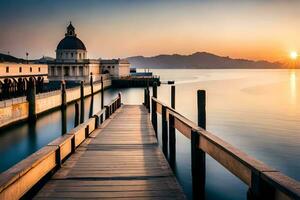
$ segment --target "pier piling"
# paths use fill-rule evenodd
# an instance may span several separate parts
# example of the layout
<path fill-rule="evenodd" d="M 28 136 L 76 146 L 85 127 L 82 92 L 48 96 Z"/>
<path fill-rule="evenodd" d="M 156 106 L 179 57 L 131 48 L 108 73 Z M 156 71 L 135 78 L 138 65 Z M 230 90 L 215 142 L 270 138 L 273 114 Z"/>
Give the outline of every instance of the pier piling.
<path fill-rule="evenodd" d="M 61 101 L 61 107 L 62 109 L 66 108 L 67 104 L 66 95 L 66 86 L 65 81 L 61 81 L 61 99 L 62 103 Z"/>
<path fill-rule="evenodd" d="M 77 101 L 75 104 L 75 120 L 74 127 L 78 126 L 79 124 L 79 105 Z"/>
<path fill-rule="evenodd" d="M 27 100 L 29 104 L 28 107 L 28 118 L 30 122 L 35 121 L 36 121 L 37 118 L 36 113 L 36 86 L 35 81 L 31 78 L 28 83 L 28 87 Z"/>
<path fill-rule="evenodd" d="M 191 157 L 192 175 L 193 195 L 193 199 L 205 199 L 205 185 L 206 165 L 206 159 L 205 152 L 198 148 L 199 146 L 199 142 L 200 136 L 198 132 L 193 130 L 192 129 L 191 136 Z M 198 121 L 198 126 L 204 129 L 206 129 L 206 94 L 205 90 L 198 90 L 197 93 L 197 99 Z"/>
<path fill-rule="evenodd" d="M 176 149 L 176 137 L 174 123 L 174 117 L 173 115 L 169 115 L 169 161 L 170 165 L 173 170 L 175 169 Z M 172 85 L 171 88 L 171 106 L 174 110 L 175 108 L 175 85 Z"/>
<path fill-rule="evenodd" d="M 157 138 L 157 122 L 156 103 L 152 98 L 151 100 L 152 109 L 151 112 L 151 118 L 152 124 Z M 156 98 L 157 98 L 157 84 L 155 81 L 153 84 L 153 97 Z"/>

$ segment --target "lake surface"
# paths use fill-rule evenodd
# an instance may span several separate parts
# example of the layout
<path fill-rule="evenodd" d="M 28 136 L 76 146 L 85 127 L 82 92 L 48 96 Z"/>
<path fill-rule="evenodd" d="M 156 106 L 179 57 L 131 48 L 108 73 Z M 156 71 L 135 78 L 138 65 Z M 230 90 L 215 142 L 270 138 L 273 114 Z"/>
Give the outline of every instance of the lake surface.
<path fill-rule="evenodd" d="M 300 70 L 153 70 L 154 73 L 160 75 L 162 80 L 176 80 L 176 109 L 185 116 L 195 122 L 197 122 L 196 93 L 199 88 L 207 91 L 207 130 L 259 160 L 295 179 L 300 181 L 300 132 Z M 22 124 L 0 132 L 0 173 L 42 147 L 62 134 L 61 117 L 61 110 L 40 117 L 35 125 Z M 207 155 L 206 193 L 207 199 L 246 199 L 247 186 Z M 190 199 L 191 196 L 190 146 L 190 141 L 177 132 L 176 175 L 185 192 Z M 105 102 L 107 103 L 121 91 L 123 104 L 140 104 L 143 100 L 143 88 L 132 88 L 127 89 L 115 90 L 110 89 L 105 91 Z M 100 93 L 94 96 L 92 104 L 90 96 L 85 102 L 86 119 L 90 112 L 94 113 L 100 110 Z M 168 104 L 170 100 L 170 85 L 162 85 L 158 89 L 158 99 Z M 67 131 L 74 127 L 74 105 L 70 104 L 67 109 Z"/>

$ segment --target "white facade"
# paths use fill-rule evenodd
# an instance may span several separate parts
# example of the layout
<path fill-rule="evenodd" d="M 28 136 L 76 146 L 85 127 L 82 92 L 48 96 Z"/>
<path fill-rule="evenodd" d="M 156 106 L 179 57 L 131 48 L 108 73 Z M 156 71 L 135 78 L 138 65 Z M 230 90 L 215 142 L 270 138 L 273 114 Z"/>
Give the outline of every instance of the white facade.
<path fill-rule="evenodd" d="M 75 33 L 75 29 L 70 22 L 70 24 L 67 29 L 65 36 L 59 43 L 56 50 L 56 57 L 55 61 L 51 61 L 47 62 L 48 66 L 49 76 L 49 80 L 54 81 L 66 80 L 67 81 L 81 81 L 88 82 L 92 74 L 94 82 L 100 80 L 102 74 L 109 73 L 113 77 L 120 77 L 129 76 L 130 64 L 125 60 L 115 59 L 111 60 L 91 59 L 87 59 L 87 51 L 85 46 L 83 42 L 79 39 Z"/>
<path fill-rule="evenodd" d="M 39 77 L 44 78 L 44 82 L 47 82 L 48 80 L 47 75 L 48 77 L 48 66 L 45 64 L 36 64 L 28 63 L 30 64 L 9 63 L 3 62 L 5 63 L 0 63 L 0 81 L 2 81 L 7 78 L 20 78 L 20 77 L 24 78 L 35 77 Z"/>

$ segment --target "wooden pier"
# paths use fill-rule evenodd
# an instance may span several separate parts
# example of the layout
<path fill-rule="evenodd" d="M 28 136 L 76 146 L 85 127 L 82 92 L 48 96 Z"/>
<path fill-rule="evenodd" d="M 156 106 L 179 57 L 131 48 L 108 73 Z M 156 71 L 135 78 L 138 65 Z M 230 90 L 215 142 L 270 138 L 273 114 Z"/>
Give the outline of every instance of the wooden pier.
<path fill-rule="evenodd" d="M 198 124 L 194 123 L 175 110 L 175 86 L 171 86 L 171 107 L 160 101 L 157 97 L 156 82 L 154 84 L 151 98 L 149 88 L 145 89 L 144 105 L 121 105 L 121 94 L 107 105 L 103 106 L 100 111 L 70 131 L 6 171 L 0 175 L 0 200 L 5 199 L 33 198 L 38 199 L 133 199 L 185 199 L 185 195 L 177 182 L 172 170 L 176 165 L 176 131 L 191 140 L 190 146 L 191 152 L 192 199 L 205 199 L 205 181 L 211 177 L 206 177 L 206 155 L 209 155 L 248 186 L 247 200 L 280 200 L 293 199 L 300 200 L 300 183 L 276 170 L 249 156 L 206 130 L 206 92 L 202 90 L 197 91 Z M 162 151 L 159 147 L 157 139 L 159 133 L 162 137 Z M 157 125 L 161 125 L 160 130 Z"/>
<path fill-rule="evenodd" d="M 163 154 L 159 148 L 155 134 L 150 121 L 148 112 L 144 106 L 133 106 L 125 105 L 114 113 L 102 126 L 95 130 L 92 134 L 61 167 L 36 196 L 35 199 L 59 199 L 66 198 L 79 199 L 92 198 L 111 199 L 185 199 L 184 195 L 171 170 Z"/>

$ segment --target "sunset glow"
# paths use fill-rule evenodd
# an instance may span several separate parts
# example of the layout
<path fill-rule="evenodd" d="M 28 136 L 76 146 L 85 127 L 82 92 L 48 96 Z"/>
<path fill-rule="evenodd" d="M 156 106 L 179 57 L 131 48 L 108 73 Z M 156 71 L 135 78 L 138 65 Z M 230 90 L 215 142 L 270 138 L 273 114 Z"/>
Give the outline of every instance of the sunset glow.
<path fill-rule="evenodd" d="M 290 54 L 290 58 L 293 60 L 296 60 L 298 57 L 298 53 L 296 51 L 292 51 Z"/>
<path fill-rule="evenodd" d="M 8 0 L 3 0 L 0 7 L 0 25 L 1 29 L 0 46 L 1 53 L 8 53 L 25 58 L 25 52 L 29 52 L 29 58 L 38 58 L 44 55 L 54 57 L 55 53 L 56 43 L 63 35 L 62 31 L 71 20 L 77 28 L 78 34 L 89 50 L 88 54 L 90 58 L 111 58 L 118 57 L 122 58 L 136 55 L 151 56 L 162 54 L 179 54 L 188 55 L 202 50 L 222 56 L 229 56 L 235 58 L 243 58 L 257 60 L 279 61 L 287 58 L 289 49 L 295 49 L 300 46 L 300 26 L 298 26 L 300 18 L 300 1 L 263 1 L 259 0 L 247 1 L 233 1 L 229 0 L 219 1 L 213 0 L 191 1 L 160 1 L 156 0 L 150 1 L 124 1 L 120 0 L 114 1 L 102 1 L 92 0 L 87 3 L 81 0 L 67 1 L 21 1 L 14 3 Z"/>

